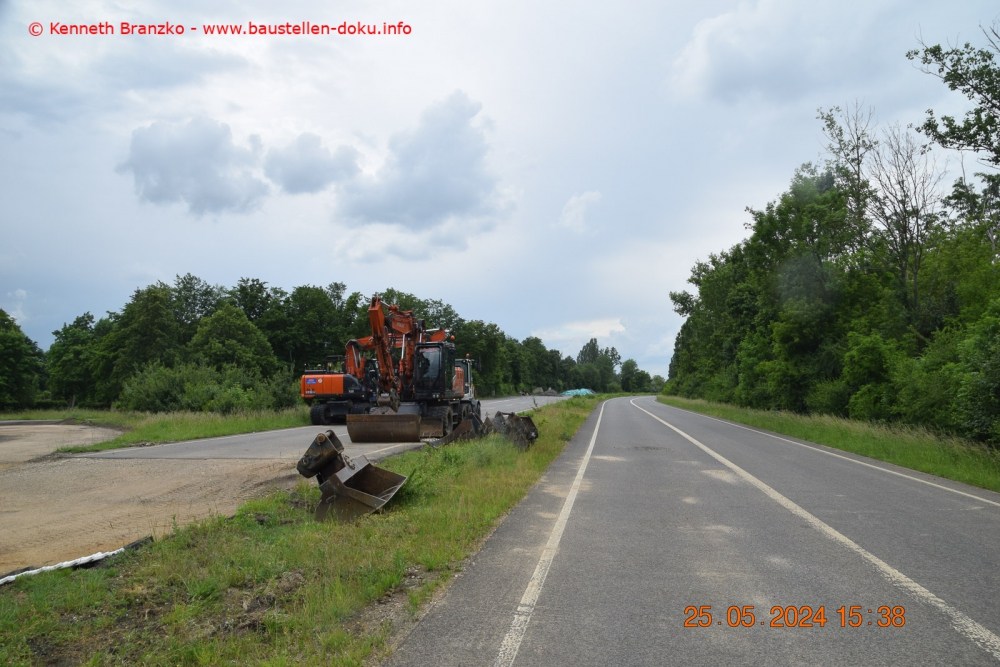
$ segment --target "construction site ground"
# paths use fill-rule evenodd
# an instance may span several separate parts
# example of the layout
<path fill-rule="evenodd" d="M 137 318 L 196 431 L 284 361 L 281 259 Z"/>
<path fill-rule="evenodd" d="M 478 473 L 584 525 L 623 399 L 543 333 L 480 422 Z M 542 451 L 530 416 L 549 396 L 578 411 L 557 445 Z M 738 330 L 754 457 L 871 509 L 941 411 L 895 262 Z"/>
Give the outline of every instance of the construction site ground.
<path fill-rule="evenodd" d="M 53 453 L 60 447 L 93 444 L 114 438 L 119 431 L 100 427 L 66 424 L 0 425 L 0 574 L 27 567 L 39 567 L 117 548 L 148 535 L 159 537 L 179 526 L 213 515 L 231 515 L 246 500 L 278 488 L 291 488 L 301 479 L 294 466 L 317 432 L 331 427 L 344 443 L 349 456 L 365 454 L 373 461 L 409 448 L 420 448 L 423 443 L 351 443 L 344 426 L 298 428 L 68 456 Z M 519 411 L 560 399 L 518 397 L 483 401 L 483 411 Z"/>

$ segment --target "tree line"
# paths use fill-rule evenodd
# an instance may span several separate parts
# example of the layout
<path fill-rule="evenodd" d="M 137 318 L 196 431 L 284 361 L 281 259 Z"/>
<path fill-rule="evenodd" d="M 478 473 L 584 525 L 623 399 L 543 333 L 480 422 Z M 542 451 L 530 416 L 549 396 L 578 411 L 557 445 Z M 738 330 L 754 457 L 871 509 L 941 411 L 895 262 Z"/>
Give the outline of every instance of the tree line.
<path fill-rule="evenodd" d="M 347 340 L 369 335 L 368 298 L 337 281 L 325 287 L 303 285 L 288 291 L 257 279 L 241 278 L 233 288 L 224 288 L 187 273 L 170 284 L 160 282 L 136 290 L 122 309 L 97 320 L 89 311 L 54 332 L 55 341 L 45 353 L 22 332 L 15 321 L 0 309 L 0 408 L 86 406 L 151 411 L 186 410 L 225 412 L 289 407 L 299 403 L 298 378 L 306 364 L 320 365 L 329 355 L 343 354 Z M 633 359 L 622 361 L 615 347 L 599 348 L 596 338 L 589 341 L 575 358 L 549 349 L 536 336 L 517 341 L 493 323 L 462 319 L 450 304 L 389 288 L 381 295 L 384 301 L 412 311 L 431 325 L 449 328 L 455 336 L 458 354 L 480 360 L 477 386 L 482 396 L 514 394 L 539 387 L 556 389 L 587 388 L 597 391 L 657 391 L 665 380 L 641 370 Z"/>
<path fill-rule="evenodd" d="M 932 110 L 916 128 L 895 124 L 879 128 L 872 111 L 861 106 L 820 110 L 819 117 L 830 155 L 825 165 L 805 164 L 794 173 L 789 189 L 761 210 L 748 209 L 750 238 L 695 265 L 688 281 L 696 290 L 670 293 L 676 311 L 687 318 L 677 336 L 665 392 L 758 408 L 841 415 L 866 420 L 905 422 L 1000 444 L 1000 222 L 1000 110 L 1000 37 L 995 26 L 984 30 L 987 46 L 922 46 L 906 56 L 975 103 L 963 118 L 937 117 Z M 961 150 L 976 161 L 976 172 L 968 174 L 962 159 L 960 178 L 946 185 L 944 168 L 932 145 Z"/>

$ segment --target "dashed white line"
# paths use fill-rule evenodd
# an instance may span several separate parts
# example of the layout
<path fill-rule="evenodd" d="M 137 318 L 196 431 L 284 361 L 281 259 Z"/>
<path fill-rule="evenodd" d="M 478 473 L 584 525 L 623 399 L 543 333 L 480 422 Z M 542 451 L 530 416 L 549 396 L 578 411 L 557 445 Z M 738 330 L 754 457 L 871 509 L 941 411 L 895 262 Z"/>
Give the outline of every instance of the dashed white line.
<path fill-rule="evenodd" d="M 885 562 L 746 471 L 671 424 L 636 404 L 633 398 L 632 405 L 668 427 L 730 469 L 744 480 L 757 488 L 781 505 L 804 520 L 824 535 L 850 549 L 874 565 L 887 580 L 910 593 L 920 601 L 937 609 L 950 618 L 953 628 L 1000 661 L 1000 638 L 983 626 Z"/>
<path fill-rule="evenodd" d="M 574 503 L 595 444 L 606 403 L 602 405 L 592 437 L 576 476 L 534 572 L 527 586 L 516 611 L 510 628 L 503 641 L 498 655 L 494 663 L 494 667 L 509 667 L 513 664 L 557 549 Z"/>

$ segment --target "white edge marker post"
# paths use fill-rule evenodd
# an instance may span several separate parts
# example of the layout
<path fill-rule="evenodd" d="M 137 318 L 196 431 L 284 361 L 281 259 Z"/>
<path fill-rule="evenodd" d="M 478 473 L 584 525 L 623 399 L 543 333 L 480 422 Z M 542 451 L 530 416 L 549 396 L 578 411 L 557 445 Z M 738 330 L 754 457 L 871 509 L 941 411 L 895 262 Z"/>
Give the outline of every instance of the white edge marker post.
<path fill-rule="evenodd" d="M 925 588 L 885 562 L 746 471 L 666 421 L 635 404 L 633 398 L 632 405 L 668 427 L 730 469 L 745 481 L 754 486 L 827 537 L 855 552 L 876 567 L 887 580 L 911 594 L 919 601 L 940 611 L 950 618 L 953 628 L 1000 661 L 1000 637 L 935 595 Z"/>
<path fill-rule="evenodd" d="M 595 444 L 606 402 L 602 406 L 590 442 L 569 492 L 533 574 L 520 601 L 509 630 L 504 638 L 498 655 L 494 663 L 494 667 L 508 667 L 513 664 L 522 641 L 536 603 L 540 594 L 572 509 Z"/>

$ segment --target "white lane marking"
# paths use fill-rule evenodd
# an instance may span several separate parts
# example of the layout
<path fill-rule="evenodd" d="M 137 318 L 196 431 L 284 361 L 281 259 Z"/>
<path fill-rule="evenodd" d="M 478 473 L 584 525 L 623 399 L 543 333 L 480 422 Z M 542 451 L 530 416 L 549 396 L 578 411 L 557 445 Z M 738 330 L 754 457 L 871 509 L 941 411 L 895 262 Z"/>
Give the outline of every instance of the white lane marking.
<path fill-rule="evenodd" d="M 494 663 L 494 667 L 510 667 L 515 659 L 542 588 L 573 506 L 598 435 L 605 404 L 601 405 L 601 410 L 589 445 L 574 481 L 532 576 L 521 599 L 508 632 L 504 638 L 498 655 Z"/>
<path fill-rule="evenodd" d="M 402 444 L 393 445 L 381 448 L 376 450 L 366 451 L 361 451 L 354 455 L 365 455 L 374 454 L 402 447 L 414 447 L 417 445 L 421 445 L 424 443 L 400 443 Z"/>
<path fill-rule="evenodd" d="M 940 489 L 952 492 L 985 503 L 1000 507 L 1000 502 L 990 500 L 926 480 L 861 461 L 839 454 L 784 438 L 756 429 L 693 411 L 686 410 L 665 404 L 658 404 L 681 410 L 702 417 L 723 423 L 727 425 L 746 430 L 805 448 L 814 451 L 835 457 L 884 472 L 922 483 Z"/>
<path fill-rule="evenodd" d="M 757 478 L 679 429 L 650 412 L 635 404 L 633 398 L 632 405 L 668 427 L 698 447 L 797 516 L 803 519 L 824 535 L 850 549 L 874 565 L 887 580 L 910 593 L 921 602 L 928 604 L 942 612 L 950 618 L 953 626 L 957 631 L 1000 660 L 1000 638 L 971 618 L 939 598 L 934 594 L 810 513 Z"/>

